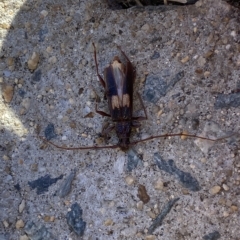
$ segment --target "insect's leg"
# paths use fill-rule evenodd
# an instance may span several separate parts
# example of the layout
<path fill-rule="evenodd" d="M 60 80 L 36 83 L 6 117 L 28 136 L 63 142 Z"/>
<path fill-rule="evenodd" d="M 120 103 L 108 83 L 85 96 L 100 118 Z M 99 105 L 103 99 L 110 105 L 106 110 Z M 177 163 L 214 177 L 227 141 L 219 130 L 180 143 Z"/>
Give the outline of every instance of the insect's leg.
<path fill-rule="evenodd" d="M 139 99 L 142 107 L 144 111 L 145 116 L 144 117 L 140 116 L 142 117 L 134 117 L 131 119 L 139 121 L 146 120 L 148 119 L 147 114 L 145 107 L 143 103 L 143 101 L 140 94 L 138 92 L 137 94 Z"/>
<path fill-rule="evenodd" d="M 102 111 L 99 111 L 97 108 L 97 103 L 95 106 L 95 111 L 99 114 L 103 116 L 111 117 L 111 115 Z"/>
<path fill-rule="evenodd" d="M 141 123 L 139 123 L 139 120 L 134 120 L 131 122 L 131 126 L 137 128 L 139 128 L 141 125 Z"/>
<path fill-rule="evenodd" d="M 96 52 L 96 48 L 94 43 L 92 43 L 94 48 L 94 58 L 96 67 L 97 75 L 101 84 L 104 88 L 105 89 L 106 89 L 106 85 L 103 79 L 99 73 L 98 66 L 97 58 L 96 55 L 97 55 Z"/>
<path fill-rule="evenodd" d="M 120 46 L 118 46 L 116 47 L 120 50 L 121 54 L 123 54 L 125 58 L 126 58 L 128 62 L 130 62 L 129 58 L 127 56 L 122 50 Z"/>
<path fill-rule="evenodd" d="M 102 133 L 101 133 L 105 140 L 106 141 L 107 141 L 109 137 L 109 133 L 113 130 L 115 126 L 111 124 L 109 126 L 109 123 L 107 123 L 103 126 L 102 131 Z"/>

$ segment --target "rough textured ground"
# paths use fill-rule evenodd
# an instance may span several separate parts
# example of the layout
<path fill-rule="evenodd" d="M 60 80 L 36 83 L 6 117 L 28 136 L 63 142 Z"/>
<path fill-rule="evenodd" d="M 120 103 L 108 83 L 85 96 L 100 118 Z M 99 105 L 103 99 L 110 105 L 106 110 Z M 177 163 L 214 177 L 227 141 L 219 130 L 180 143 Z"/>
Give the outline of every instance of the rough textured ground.
<path fill-rule="evenodd" d="M 106 119 L 95 113 L 96 93 L 100 98 L 99 108 L 108 111 L 102 88 L 97 79 L 93 56 L 92 41 L 97 47 L 100 73 L 118 52 L 115 45 L 120 45 L 136 67 L 137 75 L 134 89 L 142 94 L 148 115 L 148 120 L 141 123 L 141 127 L 133 132 L 132 139 L 138 139 L 161 133 L 186 131 L 190 133 L 220 137 L 231 132 L 240 132 L 240 79 L 240 42 L 239 9 L 235 9 L 220 0 L 199 0 L 196 5 L 185 7 L 136 8 L 118 11 L 108 10 L 106 2 L 94 1 L 24 1 L 1 0 L 0 5 L 0 32 L 1 36 L 0 81 L 1 90 L 0 109 L 0 195 L 0 240 L 31 239 L 148 239 L 175 240 L 210 239 L 239 240 L 240 232 L 239 224 L 240 156 L 238 137 L 232 137 L 227 141 L 221 141 L 214 144 L 208 141 L 175 138 L 159 139 L 138 144 L 125 153 L 119 149 L 72 151 L 59 150 L 45 144 L 36 136 L 38 131 L 59 145 L 88 146 L 95 144 L 105 144 L 99 136 Z M 80 230 L 69 228 L 71 206 L 79 217 Z M 148 233 L 150 226 L 161 211 L 169 211 L 158 228 Z M 143 115 L 138 99 L 134 97 L 134 116 Z M 114 132 L 108 144 L 117 144 Z M 68 184 L 72 187 L 68 193 Z M 75 203 L 81 207 L 82 212 Z"/>

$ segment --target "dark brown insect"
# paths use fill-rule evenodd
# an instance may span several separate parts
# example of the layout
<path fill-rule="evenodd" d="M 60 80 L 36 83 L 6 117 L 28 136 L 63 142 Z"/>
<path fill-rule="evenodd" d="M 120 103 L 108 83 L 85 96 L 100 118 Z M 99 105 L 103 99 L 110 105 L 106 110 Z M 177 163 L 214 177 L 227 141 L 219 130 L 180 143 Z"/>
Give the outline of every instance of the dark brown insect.
<path fill-rule="evenodd" d="M 131 142 L 130 141 L 131 129 L 135 126 L 140 126 L 139 121 L 146 120 L 147 116 L 146 111 L 141 98 L 140 94 L 138 94 L 139 99 L 145 114 L 144 117 L 132 117 L 133 107 L 133 86 L 135 79 L 135 70 L 131 62 L 126 55 L 118 45 L 118 48 L 126 60 L 126 66 L 121 62 L 118 56 L 115 56 L 109 66 L 105 68 L 104 73 L 104 80 L 99 73 L 95 46 L 93 43 L 94 51 L 94 58 L 96 67 L 97 75 L 101 84 L 105 90 L 105 94 L 108 100 L 109 113 L 104 112 L 98 110 L 96 104 L 96 112 L 103 116 L 111 117 L 116 126 L 111 126 L 103 130 L 103 135 L 107 135 L 114 127 L 119 140 L 118 144 L 109 146 L 95 146 L 67 147 L 59 146 L 41 137 L 40 138 L 50 144 L 57 148 L 69 150 L 94 149 L 113 148 L 121 148 L 122 150 L 126 150 L 130 147 L 140 142 L 151 140 L 156 138 L 160 138 L 172 136 L 184 136 L 198 138 L 212 141 L 216 141 L 216 139 L 212 139 L 195 135 L 180 133 L 151 136 L 147 138 Z"/>

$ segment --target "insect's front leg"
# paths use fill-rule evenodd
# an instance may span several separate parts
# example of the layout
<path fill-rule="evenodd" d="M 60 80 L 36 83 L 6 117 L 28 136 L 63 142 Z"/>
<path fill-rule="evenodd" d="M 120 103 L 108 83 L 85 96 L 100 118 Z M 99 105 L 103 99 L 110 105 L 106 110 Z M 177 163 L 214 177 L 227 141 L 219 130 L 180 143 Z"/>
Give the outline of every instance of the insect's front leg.
<path fill-rule="evenodd" d="M 97 74 L 97 75 L 102 86 L 103 86 L 105 90 L 106 92 L 106 86 L 105 82 L 99 73 L 98 64 L 96 55 L 97 53 L 96 52 L 96 48 L 94 43 L 92 43 L 94 48 L 94 57 L 95 63 Z"/>

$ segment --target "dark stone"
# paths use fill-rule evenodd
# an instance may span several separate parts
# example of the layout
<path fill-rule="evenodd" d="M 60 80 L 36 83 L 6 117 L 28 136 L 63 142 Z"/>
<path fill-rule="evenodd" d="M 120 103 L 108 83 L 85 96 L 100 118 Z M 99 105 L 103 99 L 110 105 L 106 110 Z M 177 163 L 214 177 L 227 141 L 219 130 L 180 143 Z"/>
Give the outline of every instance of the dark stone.
<path fill-rule="evenodd" d="M 180 71 L 182 72 L 179 72 L 173 77 L 168 85 L 168 88 L 173 88 L 177 82 L 179 82 L 184 76 L 184 71 Z"/>
<path fill-rule="evenodd" d="M 37 193 L 38 195 L 43 193 L 47 191 L 48 191 L 49 186 L 50 186 L 55 183 L 60 179 L 62 179 L 63 175 L 61 175 L 57 178 L 52 178 L 48 175 L 46 175 L 46 176 L 38 178 L 39 179 L 29 182 L 28 181 L 29 186 L 33 189 L 37 188 Z"/>
<path fill-rule="evenodd" d="M 193 130 L 197 130 L 199 126 L 200 122 L 199 119 L 195 118 L 193 119 L 192 120 L 192 126 Z"/>
<path fill-rule="evenodd" d="M 165 96 L 167 92 L 168 86 L 166 81 L 164 81 L 162 77 L 157 75 L 148 75 L 146 79 L 145 89 L 144 91 L 143 98 L 148 101 L 154 103 L 156 103 L 159 99 L 161 97 Z"/>
<path fill-rule="evenodd" d="M 183 186 L 184 187 L 192 191 L 199 191 L 201 188 L 196 178 L 194 178 L 191 174 L 178 169 L 173 160 L 171 160 L 171 159 L 167 161 L 163 160 L 161 156 L 157 153 L 156 154 L 155 152 L 154 157 L 155 162 L 159 168 L 160 169 L 172 175 L 180 181 L 180 182 Z"/>
<path fill-rule="evenodd" d="M 55 132 L 54 124 L 51 123 L 50 122 L 44 131 L 45 137 L 47 140 L 50 140 L 56 137 L 57 136 Z"/>
<path fill-rule="evenodd" d="M 83 236 L 86 226 L 86 222 L 83 221 L 82 216 L 82 210 L 78 203 L 74 203 L 71 207 L 71 211 L 67 213 L 66 217 L 67 221 L 67 223 L 74 232 L 79 236 Z"/>
<path fill-rule="evenodd" d="M 48 29 L 46 28 L 42 29 L 39 31 L 39 41 L 42 42 L 44 41 L 46 36 L 48 32 Z"/>
<path fill-rule="evenodd" d="M 42 73 L 41 69 L 39 69 L 35 71 L 32 76 L 32 80 L 35 82 L 39 82 L 41 79 Z"/>
<path fill-rule="evenodd" d="M 137 154 L 134 150 L 131 149 L 127 151 L 128 157 L 126 168 L 128 172 L 130 172 L 137 167 L 140 162 L 141 164 L 141 159 L 139 158 Z"/>
<path fill-rule="evenodd" d="M 120 214 L 127 216 L 128 212 L 127 208 L 126 207 L 118 206 L 116 209 L 116 211 Z"/>
<path fill-rule="evenodd" d="M 10 77 L 12 73 L 10 72 L 12 71 L 5 70 L 4 69 L 3 74 L 5 77 Z"/>
<path fill-rule="evenodd" d="M 71 189 L 71 185 L 73 180 L 75 176 L 76 171 L 72 171 L 69 175 L 64 181 L 58 190 L 58 196 L 62 198 L 68 195 Z"/>
<path fill-rule="evenodd" d="M 37 225 L 31 221 L 28 221 L 25 226 L 24 229 L 28 236 L 31 240 L 56 240 L 56 239 L 48 230 L 45 226 L 41 225 Z"/>
<path fill-rule="evenodd" d="M 215 104 L 216 105 L 214 105 L 216 109 L 225 108 L 235 107 L 239 107 L 240 105 L 240 93 L 238 92 L 239 93 L 223 94 L 219 94 L 216 99 Z"/>
<path fill-rule="evenodd" d="M 0 145 L 0 151 L 6 151 L 7 148 L 4 146 Z"/>
<path fill-rule="evenodd" d="M 18 91 L 19 96 L 24 97 L 26 93 L 24 90 L 20 89 Z"/>
<path fill-rule="evenodd" d="M 174 205 L 179 199 L 180 198 L 175 198 L 171 200 L 163 207 L 163 208 L 159 215 L 154 219 L 152 224 L 151 225 L 148 230 L 148 234 L 152 234 L 157 227 L 161 226 L 164 219 Z"/>
<path fill-rule="evenodd" d="M 18 182 L 15 186 L 14 184 L 14 188 L 18 191 L 22 190 L 21 189 L 20 185 L 19 184 Z"/>
<path fill-rule="evenodd" d="M 7 233 L 5 234 L 0 234 L 0 240 L 9 240 L 10 239 L 10 235 Z"/>
<path fill-rule="evenodd" d="M 129 53 L 132 55 L 136 55 L 137 51 L 137 49 L 132 49 L 132 51 L 131 49 Z"/>
<path fill-rule="evenodd" d="M 203 237 L 204 240 L 216 240 L 220 238 L 221 236 L 219 232 L 218 231 L 214 231 L 214 232 L 208 234 Z"/>
<path fill-rule="evenodd" d="M 152 60 L 156 59 L 160 57 L 160 53 L 155 51 L 151 57 L 149 58 Z"/>
<path fill-rule="evenodd" d="M 166 80 L 165 82 L 164 79 L 165 77 L 169 77 L 169 71 L 164 71 L 160 74 L 162 75 L 148 75 L 146 79 L 146 81 L 144 93 L 143 98 L 148 101 L 154 103 L 156 103 L 161 97 L 165 96 L 168 91 L 175 86 L 176 83 L 181 80 L 184 76 L 184 72 L 182 71 L 178 73 L 170 80 L 169 84 L 168 85 Z"/>
<path fill-rule="evenodd" d="M 102 44 L 109 44 L 113 42 L 115 35 L 110 35 L 106 37 L 104 37 L 99 39 L 99 43 Z"/>

